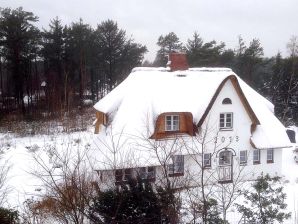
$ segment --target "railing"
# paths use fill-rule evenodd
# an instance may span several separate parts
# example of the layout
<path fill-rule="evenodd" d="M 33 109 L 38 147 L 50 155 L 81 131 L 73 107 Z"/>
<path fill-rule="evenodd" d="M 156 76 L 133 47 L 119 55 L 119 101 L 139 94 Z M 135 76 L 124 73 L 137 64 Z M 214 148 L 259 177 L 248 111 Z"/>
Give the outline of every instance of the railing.
<path fill-rule="evenodd" d="M 220 166 L 219 168 L 218 166 L 218 171 L 219 181 L 232 181 L 232 166 Z"/>

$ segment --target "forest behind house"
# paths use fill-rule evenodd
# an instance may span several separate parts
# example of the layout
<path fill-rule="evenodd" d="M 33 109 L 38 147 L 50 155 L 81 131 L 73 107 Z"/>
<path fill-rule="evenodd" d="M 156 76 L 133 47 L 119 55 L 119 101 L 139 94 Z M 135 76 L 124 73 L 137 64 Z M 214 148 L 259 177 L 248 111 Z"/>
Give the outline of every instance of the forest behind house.
<path fill-rule="evenodd" d="M 248 43 L 239 34 L 237 46 L 232 49 L 226 47 L 225 43 L 212 40 L 203 40 L 200 34 L 205 30 L 200 30 L 189 34 L 189 39 L 183 44 L 175 33 L 161 34 L 157 41 L 159 49 L 153 62 L 144 61 L 144 56 L 147 51 L 147 47 L 139 43 L 131 37 L 112 20 L 100 21 L 96 27 L 92 27 L 81 19 L 66 26 L 58 17 L 51 19 L 47 28 L 37 29 L 38 17 L 34 13 L 25 11 L 21 8 L 14 9 L 6 8 L 0 10 L 0 127 L 8 121 L 31 121 L 69 117 L 88 112 L 88 116 L 92 118 L 87 108 L 91 106 L 125 79 L 135 66 L 167 66 L 167 55 L 171 52 L 186 52 L 190 67 L 229 67 L 245 81 L 274 104 L 277 117 L 286 125 L 293 125 L 298 123 L 298 95 L 298 37 L 292 36 L 285 47 L 289 54 L 283 57 L 278 50 L 275 56 L 265 58 L 262 45 L 257 37 Z"/>

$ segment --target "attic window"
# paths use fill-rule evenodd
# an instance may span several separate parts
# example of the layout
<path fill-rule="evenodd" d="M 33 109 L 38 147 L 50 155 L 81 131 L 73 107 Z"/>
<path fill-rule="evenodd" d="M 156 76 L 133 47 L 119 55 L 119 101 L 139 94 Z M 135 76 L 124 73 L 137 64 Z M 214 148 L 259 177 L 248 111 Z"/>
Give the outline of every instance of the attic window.
<path fill-rule="evenodd" d="M 166 115 L 165 120 L 165 131 L 179 131 L 179 115 Z"/>
<path fill-rule="evenodd" d="M 233 127 L 233 113 L 220 113 L 220 129 L 223 130 L 231 130 Z"/>
<path fill-rule="evenodd" d="M 225 98 L 224 100 L 223 98 L 222 104 L 232 104 L 232 102 L 230 98 Z"/>

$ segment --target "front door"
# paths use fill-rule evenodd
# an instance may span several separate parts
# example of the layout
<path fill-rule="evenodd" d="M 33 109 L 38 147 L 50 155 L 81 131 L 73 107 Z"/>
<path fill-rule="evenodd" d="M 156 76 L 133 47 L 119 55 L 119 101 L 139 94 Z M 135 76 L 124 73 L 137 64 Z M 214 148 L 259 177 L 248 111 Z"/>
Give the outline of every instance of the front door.
<path fill-rule="evenodd" d="M 233 159 L 232 152 L 228 150 L 224 150 L 219 153 L 218 171 L 219 182 L 231 182 L 232 180 L 232 171 Z"/>

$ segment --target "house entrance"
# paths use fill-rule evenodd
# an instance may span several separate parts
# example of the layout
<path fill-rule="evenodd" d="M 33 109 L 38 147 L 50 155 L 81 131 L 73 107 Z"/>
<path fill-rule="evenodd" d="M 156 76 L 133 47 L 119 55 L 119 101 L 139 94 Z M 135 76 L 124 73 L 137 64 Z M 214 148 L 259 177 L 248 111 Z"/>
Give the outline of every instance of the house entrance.
<path fill-rule="evenodd" d="M 219 152 L 218 157 L 219 158 L 218 163 L 218 172 L 219 182 L 231 182 L 232 180 L 232 176 L 233 158 L 233 154 L 231 150 L 226 149 L 223 151 Z"/>

